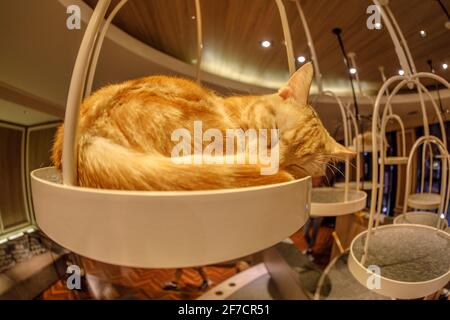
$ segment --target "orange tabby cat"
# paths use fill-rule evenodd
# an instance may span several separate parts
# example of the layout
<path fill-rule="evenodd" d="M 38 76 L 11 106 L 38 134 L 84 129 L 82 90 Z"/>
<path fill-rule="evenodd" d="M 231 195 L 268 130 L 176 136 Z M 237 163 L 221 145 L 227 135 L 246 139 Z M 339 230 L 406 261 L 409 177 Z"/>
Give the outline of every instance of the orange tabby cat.
<path fill-rule="evenodd" d="M 288 82 L 277 94 L 223 98 L 189 80 L 163 76 L 151 76 L 104 87 L 85 99 L 81 107 L 78 142 L 78 182 L 80 186 L 109 189 L 136 190 L 198 190 L 243 187 L 283 182 L 310 175 L 322 174 L 323 163 L 354 154 L 331 138 L 314 111 L 307 103 L 313 72 L 311 64 L 306 64 L 294 74 Z M 273 174 L 267 175 L 261 174 L 262 163 L 232 164 L 176 164 L 170 155 L 177 142 L 171 141 L 171 133 L 180 128 L 194 132 L 194 121 L 202 121 L 204 131 L 214 127 L 223 132 L 230 128 L 279 130 L 279 170 Z M 57 168 L 61 169 L 63 130 L 63 125 L 58 130 L 53 148 L 53 160 Z"/>

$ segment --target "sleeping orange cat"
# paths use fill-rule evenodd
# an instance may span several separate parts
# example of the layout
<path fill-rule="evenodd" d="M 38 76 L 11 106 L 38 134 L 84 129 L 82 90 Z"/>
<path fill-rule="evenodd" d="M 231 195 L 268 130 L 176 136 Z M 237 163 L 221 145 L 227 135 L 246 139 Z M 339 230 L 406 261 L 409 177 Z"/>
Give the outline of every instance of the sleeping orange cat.
<path fill-rule="evenodd" d="M 296 72 L 286 84 L 275 94 L 223 98 L 189 80 L 163 76 L 151 76 L 104 87 L 85 99 L 81 107 L 78 135 L 78 185 L 86 187 L 128 190 L 197 190 L 234 188 L 279 183 L 310 175 L 321 174 L 325 163 L 353 155 L 353 153 L 337 143 L 328 133 L 315 112 L 308 104 L 308 97 L 313 75 L 312 64 L 306 64 Z M 279 153 L 279 169 L 272 174 L 266 175 L 261 174 L 262 163 L 228 163 L 216 164 L 176 163 L 171 156 L 176 143 L 170 138 L 173 131 L 182 128 L 194 133 L 194 124 L 200 120 L 205 131 L 213 127 L 225 133 L 227 129 L 278 129 L 279 135 L 276 146 Z M 57 168 L 61 169 L 63 130 L 63 125 L 58 130 L 54 143 L 52 158 Z"/>

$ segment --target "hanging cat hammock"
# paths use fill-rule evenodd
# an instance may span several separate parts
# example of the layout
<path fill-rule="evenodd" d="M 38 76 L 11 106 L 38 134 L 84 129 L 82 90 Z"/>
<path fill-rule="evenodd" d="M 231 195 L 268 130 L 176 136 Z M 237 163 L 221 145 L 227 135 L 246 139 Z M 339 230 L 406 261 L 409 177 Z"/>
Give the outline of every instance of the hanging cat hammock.
<path fill-rule="evenodd" d="M 111 0 L 99 0 L 91 17 L 81 44 L 74 68 L 68 96 L 65 120 L 62 175 L 53 167 L 40 169 L 31 173 L 33 200 L 37 224 L 51 239 L 75 253 L 100 261 L 117 265 L 152 268 L 168 268 L 204 265 L 230 260 L 268 248 L 297 231 L 309 217 L 311 182 L 309 177 L 295 181 L 273 185 L 236 189 L 206 191 L 154 192 L 124 191 L 84 188 L 76 186 L 77 178 L 77 138 L 76 131 L 79 115 L 79 108 L 84 92 L 90 92 L 93 76 L 103 39 L 114 16 L 128 0 L 123 0 L 114 8 L 104 23 L 104 18 Z M 201 54 L 201 20 L 199 0 L 196 4 L 197 13 L 198 49 Z M 199 67 L 201 55 L 199 53 L 197 69 Z"/>
<path fill-rule="evenodd" d="M 424 297 L 438 291 L 450 281 L 450 234 L 438 228 L 417 224 L 398 224 L 379 226 L 379 217 L 382 205 L 382 192 L 377 195 L 376 188 L 372 189 L 368 229 L 354 238 L 351 244 L 348 265 L 353 276 L 363 285 L 379 294 L 400 299 L 412 299 Z M 442 156 L 447 154 L 446 136 L 441 115 L 434 100 L 429 92 L 420 81 L 423 78 L 430 78 L 439 82 L 450 90 L 450 85 L 446 80 L 432 73 L 417 72 L 407 43 L 386 1 L 373 0 L 380 12 L 385 26 L 393 41 L 400 64 L 405 71 L 405 76 L 394 76 L 384 82 L 376 98 L 372 120 L 372 135 L 378 134 L 378 117 L 381 107 L 381 99 L 392 84 L 399 82 L 388 96 L 383 113 L 382 119 L 386 119 L 392 97 L 397 94 L 399 90 L 405 86 L 412 88 L 416 87 L 422 113 L 425 135 L 417 140 L 412 149 L 411 154 L 415 153 L 419 145 L 426 143 L 432 143 L 437 146 Z M 425 102 L 423 96 L 424 92 L 432 103 L 440 125 L 443 141 L 429 135 L 429 128 Z M 379 163 L 377 157 L 373 157 L 372 164 L 373 183 L 383 185 L 383 163 Z M 441 182 L 445 190 L 448 161 L 442 161 L 443 177 Z M 378 144 L 372 139 L 372 148 L 375 155 L 378 151 Z M 406 192 L 408 192 L 411 178 L 407 175 Z M 411 170 L 412 156 L 409 156 L 407 169 Z M 443 208 L 443 196 L 438 203 Z"/>
<path fill-rule="evenodd" d="M 435 292 L 444 286 L 450 279 L 450 235 L 440 229 L 439 222 L 433 227 L 417 224 L 397 224 L 378 227 L 382 201 L 379 197 L 377 202 L 377 190 L 372 190 L 371 206 L 368 230 L 355 237 L 351 244 L 348 265 L 354 277 L 362 284 L 379 294 L 395 298 L 406 299 L 411 299 L 423 297 Z M 395 95 L 402 86 L 411 80 L 417 85 L 419 92 L 423 89 L 417 79 L 424 77 L 436 77 L 429 74 L 419 73 L 407 78 L 396 76 L 388 80 L 379 92 L 375 106 L 374 114 L 379 113 L 381 97 L 388 86 L 398 80 L 402 80 L 390 95 Z M 412 148 L 407 167 L 410 172 L 414 155 L 418 147 L 426 143 L 436 144 L 442 156 L 447 154 L 445 143 L 435 137 L 427 135 L 418 139 Z M 377 183 L 379 175 L 378 170 L 379 162 L 374 157 L 372 167 L 374 179 L 373 183 Z M 448 161 L 443 161 L 443 171 L 442 186 L 445 191 Z M 373 132 L 377 130 L 376 117 L 371 124 Z M 450 88 L 450 84 L 436 76 L 443 84 Z M 410 175 L 407 175 L 406 186 L 410 185 Z M 372 145 L 374 150 L 378 152 L 376 144 L 373 140 Z M 444 208 L 444 201 L 441 197 L 440 208 Z"/>

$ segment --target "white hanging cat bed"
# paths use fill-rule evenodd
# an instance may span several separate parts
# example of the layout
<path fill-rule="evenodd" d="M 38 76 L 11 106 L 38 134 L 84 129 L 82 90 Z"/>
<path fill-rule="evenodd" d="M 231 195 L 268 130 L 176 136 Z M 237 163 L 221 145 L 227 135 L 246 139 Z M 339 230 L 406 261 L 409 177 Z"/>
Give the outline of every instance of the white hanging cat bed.
<path fill-rule="evenodd" d="M 380 195 L 373 188 L 370 209 L 371 207 L 368 230 L 355 237 L 350 246 L 350 254 L 348 262 L 349 268 L 355 278 L 362 284 L 379 294 L 400 299 L 412 299 L 424 297 L 437 291 L 444 286 L 450 279 L 450 234 L 440 229 L 438 224 L 433 227 L 417 224 L 397 224 L 382 226 L 378 226 L 382 200 Z M 422 102 L 422 92 L 429 93 L 419 81 L 421 77 L 430 77 L 439 81 L 450 89 L 450 84 L 440 77 L 427 73 L 418 73 L 406 76 L 395 76 L 386 81 L 378 94 L 374 111 L 375 116 L 379 111 L 381 98 L 388 86 L 399 80 L 401 81 L 390 94 L 388 101 L 405 85 L 409 83 L 415 83 Z M 441 155 L 447 154 L 445 143 L 433 136 L 426 135 L 417 140 L 412 149 L 408 162 L 407 171 L 411 170 L 413 155 L 419 146 L 425 143 L 432 143 L 438 146 Z M 373 183 L 378 183 L 378 179 L 383 179 L 383 174 L 378 173 L 379 162 L 373 157 L 372 167 L 373 177 Z M 446 179 L 448 161 L 443 161 L 442 191 L 446 189 L 447 177 Z M 372 131 L 374 135 L 377 128 L 377 118 L 373 117 L 372 122 Z M 373 152 L 378 152 L 376 143 L 372 141 Z M 410 185 L 411 175 L 407 175 L 406 186 Z M 444 207 L 443 198 L 440 198 L 440 208 Z M 424 123 L 428 125 L 426 117 L 424 115 Z M 387 114 L 387 108 L 383 111 Z M 379 182 L 383 186 L 383 180 Z M 423 110 L 425 105 L 421 104 Z"/>
<path fill-rule="evenodd" d="M 447 187 L 450 183 L 450 176 L 446 171 L 441 180 L 441 190 L 439 196 L 440 203 L 438 205 L 438 213 L 427 211 L 409 211 L 407 210 L 410 205 L 409 198 L 409 191 L 411 187 L 411 178 L 413 169 L 412 164 L 417 148 L 412 149 L 406 172 L 407 178 L 403 209 L 403 213 L 397 216 L 394 220 L 394 224 L 418 224 L 430 226 L 445 230 L 448 226 L 448 222 L 445 218 L 448 211 L 450 191 L 446 191 Z M 422 155 L 425 155 L 426 146 L 428 145 L 430 152 L 432 143 L 439 143 L 441 152 L 442 166 L 444 170 L 450 168 L 450 159 L 446 156 L 448 154 L 443 143 L 435 137 L 431 136 L 430 141 L 426 136 L 424 139 Z M 429 188 L 431 189 L 432 183 L 432 172 L 430 172 L 430 184 Z M 448 180 L 445 182 L 445 175 L 447 175 Z M 423 164 L 424 162 L 424 158 L 422 158 Z M 424 166 L 422 166 L 422 170 L 424 170 Z M 435 140 L 436 138 L 436 142 L 432 142 Z M 432 160 L 432 154 L 430 154 Z M 423 188 L 423 182 L 422 184 L 422 190 Z"/>
<path fill-rule="evenodd" d="M 32 192 L 37 224 L 54 241 L 76 253 L 102 262 L 125 266 L 155 268 L 168 268 L 206 265 L 233 259 L 263 250 L 281 241 L 299 229 L 309 217 L 311 182 L 310 177 L 295 181 L 273 185 L 247 188 L 208 191 L 152 192 L 122 191 L 84 188 L 76 186 L 77 176 L 76 130 L 78 122 L 80 103 L 84 93 L 89 92 L 103 38 L 114 16 L 128 0 L 122 0 L 112 11 L 104 24 L 104 17 L 111 0 L 99 0 L 91 17 L 81 44 L 73 72 L 66 109 L 63 159 L 63 176 L 53 167 L 40 169 L 32 172 Z M 201 52 L 201 19 L 199 1 L 196 1 L 199 52 Z"/>

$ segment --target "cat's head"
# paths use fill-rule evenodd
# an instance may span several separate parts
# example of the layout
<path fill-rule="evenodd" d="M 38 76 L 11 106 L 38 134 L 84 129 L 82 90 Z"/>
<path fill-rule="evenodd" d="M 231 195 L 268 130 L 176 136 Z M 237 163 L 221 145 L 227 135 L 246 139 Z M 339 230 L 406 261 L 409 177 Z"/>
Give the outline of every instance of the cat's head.
<path fill-rule="evenodd" d="M 276 114 L 276 121 L 277 125 L 280 130 L 280 135 L 283 142 L 282 145 L 288 150 L 281 150 L 281 155 L 285 155 L 283 162 L 286 169 L 297 177 L 312 175 L 319 175 L 323 174 L 327 163 L 352 157 L 355 153 L 335 141 L 330 135 L 315 111 L 308 103 L 308 98 L 313 76 L 313 67 L 311 63 L 307 63 L 294 73 L 288 82 L 272 97 L 277 101 Z"/>

